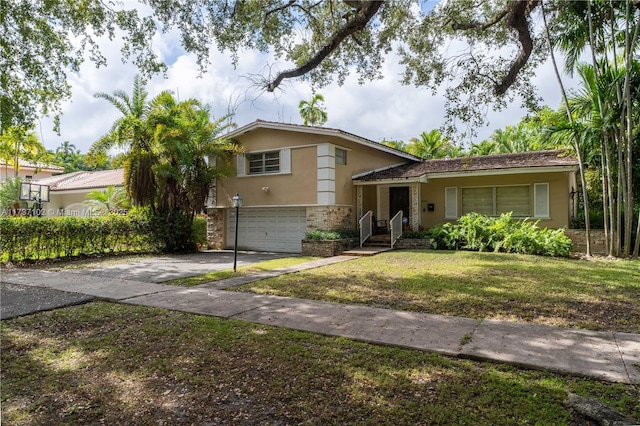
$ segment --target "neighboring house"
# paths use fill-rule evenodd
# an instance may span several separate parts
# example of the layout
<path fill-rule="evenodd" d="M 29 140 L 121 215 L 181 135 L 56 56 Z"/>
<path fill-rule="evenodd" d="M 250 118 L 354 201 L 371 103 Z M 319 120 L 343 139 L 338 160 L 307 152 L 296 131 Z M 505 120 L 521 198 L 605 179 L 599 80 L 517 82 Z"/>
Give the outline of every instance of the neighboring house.
<path fill-rule="evenodd" d="M 529 217 L 540 221 L 540 226 L 556 228 L 567 227 L 572 214 L 576 184 L 577 161 L 559 151 L 549 151 L 437 160 L 424 160 L 403 152 L 337 129 L 286 124 L 257 120 L 226 135 L 242 144 L 244 153 L 236 157 L 237 176 L 217 180 L 208 207 L 208 241 L 211 248 L 232 248 L 235 240 L 235 210 L 232 206 L 232 198 L 237 192 L 243 198 L 238 227 L 238 248 L 282 252 L 301 252 L 301 242 L 306 231 L 357 229 L 358 220 L 370 209 L 378 220 L 388 220 L 401 209 L 408 228 L 417 230 L 454 220 L 470 211 L 494 215 L 513 210 L 514 217 Z"/>
<path fill-rule="evenodd" d="M 34 163 L 19 159 L 18 176 L 21 180 L 26 181 L 51 177 L 53 175 L 59 174 L 64 172 L 64 168 L 62 167 L 40 163 Z M 0 162 L 0 182 L 9 179 L 15 178 L 14 163 Z"/>
<path fill-rule="evenodd" d="M 124 169 L 116 169 L 114 170 L 92 171 L 79 171 L 41 179 L 33 182 L 43 185 L 48 185 L 50 189 L 50 201 L 47 203 L 43 203 L 42 207 L 47 216 L 71 215 L 84 216 L 88 215 L 88 210 L 83 203 L 86 199 L 85 196 L 90 192 L 96 190 L 100 191 L 105 189 L 109 186 L 119 187 L 123 187 L 124 183 Z"/>

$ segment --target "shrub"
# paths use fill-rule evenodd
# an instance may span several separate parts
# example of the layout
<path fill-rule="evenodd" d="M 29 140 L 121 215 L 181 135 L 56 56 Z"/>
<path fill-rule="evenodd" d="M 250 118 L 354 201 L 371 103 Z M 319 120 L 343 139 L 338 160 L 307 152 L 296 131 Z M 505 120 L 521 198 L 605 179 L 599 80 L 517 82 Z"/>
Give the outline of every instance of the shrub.
<path fill-rule="evenodd" d="M 430 234 L 429 231 L 407 231 L 402 233 L 402 238 L 409 239 L 426 239 L 430 238 Z"/>
<path fill-rule="evenodd" d="M 572 246 L 571 240 L 565 235 L 562 229 L 557 230 L 541 229 L 534 223 L 526 219 L 522 220 L 513 220 L 511 213 L 504 214 L 496 218 L 484 216 L 476 213 L 471 213 L 460 218 L 457 224 L 444 224 L 431 229 L 429 233 L 433 241 L 434 248 L 443 249 L 457 249 L 483 251 L 487 250 L 551 256 L 568 256 Z"/>
<path fill-rule="evenodd" d="M 5 260 L 47 259 L 83 255 L 100 254 L 116 252 L 146 252 L 155 251 L 157 247 L 148 236 L 150 231 L 149 226 L 142 226 L 126 216 L 110 214 L 104 216 L 94 217 L 4 217 L 0 218 L 0 259 Z"/>
<path fill-rule="evenodd" d="M 335 240 L 353 238 L 357 238 L 359 235 L 358 231 L 350 230 L 324 231 L 320 230 L 316 230 L 314 231 L 309 231 L 305 233 L 305 239 L 312 240 Z"/>
<path fill-rule="evenodd" d="M 195 243 L 199 243 L 201 246 L 206 247 L 207 243 L 207 221 L 206 216 L 195 216 L 192 226 L 192 236 Z"/>
<path fill-rule="evenodd" d="M 0 217 L 0 261 L 50 259 L 74 256 L 114 253 L 165 252 L 193 252 L 196 241 L 200 242 L 199 238 L 203 238 L 206 244 L 206 218 L 197 218 L 193 227 L 189 216 L 182 214 L 173 214 L 169 220 L 154 214 L 148 209 L 131 209 L 128 215 L 109 214 L 95 217 Z"/>

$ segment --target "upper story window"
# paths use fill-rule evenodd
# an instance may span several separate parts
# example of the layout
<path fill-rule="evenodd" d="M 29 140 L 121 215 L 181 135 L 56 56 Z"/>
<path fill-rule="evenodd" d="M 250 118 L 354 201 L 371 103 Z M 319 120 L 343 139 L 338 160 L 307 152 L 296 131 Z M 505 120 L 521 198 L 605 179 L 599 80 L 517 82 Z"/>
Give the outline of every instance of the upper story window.
<path fill-rule="evenodd" d="M 347 151 L 343 149 L 339 148 L 335 148 L 335 160 L 336 164 L 345 165 L 347 164 Z"/>
<path fill-rule="evenodd" d="M 280 151 L 274 151 L 272 152 L 268 152 L 249 154 L 247 156 L 249 170 L 249 174 L 257 174 L 276 173 L 280 172 Z"/>

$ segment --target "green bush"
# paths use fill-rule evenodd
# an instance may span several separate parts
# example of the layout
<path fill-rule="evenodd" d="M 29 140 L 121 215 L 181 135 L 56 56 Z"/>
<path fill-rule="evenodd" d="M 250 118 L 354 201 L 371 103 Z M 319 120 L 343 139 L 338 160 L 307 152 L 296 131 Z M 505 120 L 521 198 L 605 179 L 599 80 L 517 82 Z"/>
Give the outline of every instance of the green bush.
<path fill-rule="evenodd" d="M 0 261 L 13 261 L 61 258 L 75 256 L 114 253 L 167 252 L 172 253 L 195 251 L 195 241 L 206 244 L 206 218 L 198 218 L 192 223 L 189 216 L 182 214 L 174 214 L 167 219 L 159 215 L 155 215 L 148 209 L 131 209 L 128 215 L 109 214 L 95 217 L 0 217 Z"/>
<path fill-rule="evenodd" d="M 446 249 L 457 249 L 477 251 L 484 251 L 488 250 L 496 252 L 500 251 L 514 253 L 531 254 L 551 256 L 567 256 L 571 250 L 572 242 L 564 233 L 562 229 L 557 230 L 541 229 L 534 223 L 528 220 L 514 220 L 509 212 L 495 218 L 472 213 L 459 218 L 457 224 L 444 224 L 429 230 L 435 248 Z"/>
<path fill-rule="evenodd" d="M 402 238 L 409 239 L 426 239 L 430 238 L 430 234 L 429 231 L 407 231 L 402 233 Z"/>
<path fill-rule="evenodd" d="M 149 236 L 150 228 L 126 216 L 109 214 L 104 216 L 90 217 L 0 217 L 0 258 L 4 261 L 38 259 L 47 259 L 83 255 L 101 254 L 117 252 L 152 252 L 158 249 Z"/>
<path fill-rule="evenodd" d="M 356 238 L 360 235 L 358 231 L 348 230 L 326 231 L 318 230 L 313 231 L 309 231 L 305 233 L 305 239 L 312 240 L 335 240 L 352 238 Z"/>
<path fill-rule="evenodd" d="M 192 236 L 195 243 L 199 243 L 202 247 L 207 247 L 207 221 L 206 216 L 195 216 L 192 226 Z"/>
<path fill-rule="evenodd" d="M 195 249 L 195 243 L 191 225 L 192 224 L 190 215 L 177 210 L 169 214 L 165 212 L 158 212 L 150 216 L 150 225 L 155 242 L 159 247 L 161 252 L 168 253 L 182 253 L 193 252 Z"/>

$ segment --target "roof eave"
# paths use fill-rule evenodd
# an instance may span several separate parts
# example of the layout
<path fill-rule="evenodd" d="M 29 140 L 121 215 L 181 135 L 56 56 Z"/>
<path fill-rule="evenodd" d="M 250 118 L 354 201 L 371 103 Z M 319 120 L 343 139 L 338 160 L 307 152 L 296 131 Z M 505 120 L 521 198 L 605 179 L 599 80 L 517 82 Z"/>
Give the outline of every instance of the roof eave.
<path fill-rule="evenodd" d="M 475 176 L 489 176 L 515 174 L 557 173 L 566 172 L 574 172 L 578 170 L 578 166 L 566 165 L 562 166 L 556 166 L 522 167 L 499 169 L 471 170 L 465 171 L 424 173 L 424 174 L 428 179 L 449 178 Z"/>
<path fill-rule="evenodd" d="M 230 132 L 224 137 L 232 139 L 257 129 L 266 129 L 292 131 L 302 133 L 315 134 L 338 137 L 358 144 L 370 146 L 381 151 L 414 161 L 422 161 L 422 159 L 407 153 L 391 148 L 379 143 L 336 129 L 295 125 L 291 125 L 284 123 L 279 123 L 259 121 L 255 121 Z"/>

